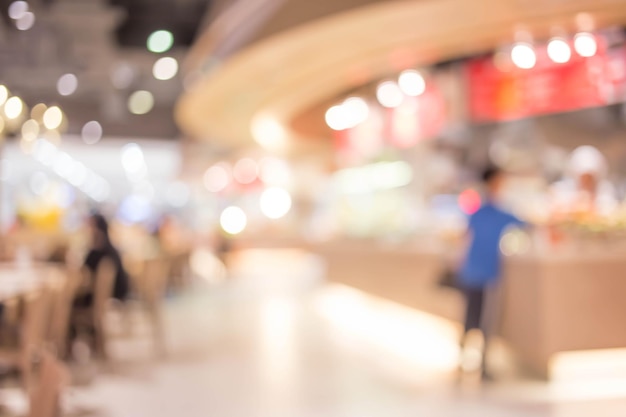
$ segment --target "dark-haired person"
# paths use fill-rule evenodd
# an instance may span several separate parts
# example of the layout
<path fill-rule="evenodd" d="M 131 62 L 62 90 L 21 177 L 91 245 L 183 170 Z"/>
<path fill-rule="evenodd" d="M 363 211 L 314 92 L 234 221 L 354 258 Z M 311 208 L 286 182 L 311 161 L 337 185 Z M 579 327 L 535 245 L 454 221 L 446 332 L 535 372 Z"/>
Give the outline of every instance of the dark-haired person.
<path fill-rule="evenodd" d="M 98 266 L 103 259 L 108 258 L 113 262 L 116 271 L 113 292 L 112 296 L 118 300 L 123 301 L 127 298 L 129 291 L 129 278 L 123 266 L 122 260 L 119 253 L 112 243 L 109 234 L 109 226 L 105 217 L 99 214 L 93 214 L 89 220 L 91 235 L 91 247 L 84 261 L 84 265 L 91 273 L 92 278 L 95 279 Z M 93 294 L 89 292 L 79 296 L 75 301 L 75 305 L 79 307 L 90 307 L 93 301 Z"/>
<path fill-rule="evenodd" d="M 463 349 L 468 333 L 474 329 L 481 330 L 485 339 L 482 366 L 483 377 L 488 377 L 485 366 L 485 355 L 491 324 L 493 317 L 487 317 L 485 311 L 488 295 L 498 282 L 501 276 L 501 256 L 499 245 L 503 233 L 507 228 L 515 226 L 523 227 L 524 223 L 512 214 L 499 207 L 498 202 L 503 185 L 506 178 L 502 171 L 494 167 L 489 167 L 482 173 L 482 179 L 485 189 L 485 202 L 475 213 L 470 216 L 468 224 L 469 246 L 459 274 L 460 283 L 464 291 L 467 301 L 464 333 L 461 344 Z"/>

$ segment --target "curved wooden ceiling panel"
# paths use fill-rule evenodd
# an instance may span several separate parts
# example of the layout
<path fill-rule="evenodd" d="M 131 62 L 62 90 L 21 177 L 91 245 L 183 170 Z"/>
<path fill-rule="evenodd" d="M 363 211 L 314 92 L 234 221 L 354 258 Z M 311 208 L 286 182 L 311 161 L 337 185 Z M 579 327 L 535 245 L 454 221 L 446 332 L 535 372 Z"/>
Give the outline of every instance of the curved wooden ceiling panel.
<path fill-rule="evenodd" d="M 238 53 L 206 75 L 180 98 L 176 111 L 176 118 L 184 132 L 195 138 L 217 141 L 228 146 L 246 146 L 254 143 L 251 126 L 259 124 L 268 136 L 273 136 L 276 151 L 300 151 L 302 144 L 311 144 L 317 141 L 299 141 L 296 133 L 288 130 L 289 121 L 301 111 L 336 96 L 349 89 L 415 65 L 427 65 L 442 60 L 485 52 L 515 40 L 516 32 L 525 31 L 540 39 L 549 37 L 556 30 L 572 32 L 626 23 L 626 0 L 413 0 L 386 2 L 325 18 L 273 36 Z"/>

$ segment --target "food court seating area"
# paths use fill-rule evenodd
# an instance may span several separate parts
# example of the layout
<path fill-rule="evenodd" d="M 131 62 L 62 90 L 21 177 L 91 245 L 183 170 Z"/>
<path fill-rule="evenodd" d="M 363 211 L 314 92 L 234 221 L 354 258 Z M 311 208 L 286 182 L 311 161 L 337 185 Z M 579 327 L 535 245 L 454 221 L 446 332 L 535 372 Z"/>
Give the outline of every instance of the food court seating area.
<path fill-rule="evenodd" d="M 180 287 L 185 280 L 178 277 L 173 281 L 174 272 L 184 272 L 187 257 L 179 253 L 172 257 L 165 253 L 140 256 L 134 253 L 123 253 L 123 261 L 131 282 L 131 298 L 123 303 L 112 300 L 115 271 L 112 262 L 105 258 L 99 265 L 92 278 L 79 257 L 67 256 L 64 262 L 51 262 L 44 259 L 7 256 L 0 264 L 0 302 L 3 306 L 0 329 L 0 415 L 21 415 L 3 402 L 3 391 L 17 392 L 29 403 L 27 415 L 33 417 L 51 417 L 60 415 L 63 393 L 72 382 L 71 372 L 76 362 L 76 346 L 88 347 L 89 359 L 98 363 L 112 360 L 107 347 L 113 337 L 133 337 L 135 324 L 140 320 L 150 324 L 156 357 L 161 357 L 167 353 L 161 311 L 168 286 Z M 74 298 L 89 286 L 94 299 L 90 307 L 74 307 Z M 120 317 L 119 322 L 111 321 L 112 316 Z"/>

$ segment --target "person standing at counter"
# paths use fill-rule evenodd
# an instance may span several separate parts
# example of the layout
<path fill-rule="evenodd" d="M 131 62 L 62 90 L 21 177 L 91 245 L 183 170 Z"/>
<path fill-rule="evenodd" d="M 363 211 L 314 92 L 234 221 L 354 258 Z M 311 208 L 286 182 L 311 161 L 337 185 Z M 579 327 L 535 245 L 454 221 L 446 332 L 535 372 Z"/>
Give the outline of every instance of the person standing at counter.
<path fill-rule="evenodd" d="M 459 274 L 460 283 L 466 298 L 466 309 L 464 333 L 461 342 L 461 348 L 464 349 L 469 331 L 476 329 L 482 331 L 485 341 L 483 346 L 481 370 L 484 378 L 488 377 L 486 370 L 485 359 L 488 341 L 494 318 L 487 316 L 486 307 L 488 296 L 497 285 L 501 275 L 501 255 L 499 245 L 503 232 L 508 228 L 514 226 L 524 226 L 523 222 L 497 205 L 506 178 L 504 173 L 496 167 L 489 167 L 481 174 L 486 193 L 483 205 L 469 218 L 468 227 L 469 246 Z"/>

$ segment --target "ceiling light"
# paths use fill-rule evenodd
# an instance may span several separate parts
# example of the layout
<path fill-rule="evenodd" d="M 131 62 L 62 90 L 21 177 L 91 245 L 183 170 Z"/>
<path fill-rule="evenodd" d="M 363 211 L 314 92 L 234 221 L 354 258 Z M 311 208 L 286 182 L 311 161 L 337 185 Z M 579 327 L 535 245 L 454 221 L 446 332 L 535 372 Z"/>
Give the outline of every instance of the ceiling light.
<path fill-rule="evenodd" d="M 140 90 L 133 93 L 129 98 L 128 103 L 128 107 L 130 112 L 137 115 L 141 115 L 146 114 L 151 111 L 154 105 L 154 98 L 152 94 L 148 91 Z"/>
<path fill-rule="evenodd" d="M 399 77 L 398 82 L 400 88 L 404 94 L 415 97 L 419 96 L 425 92 L 426 88 L 426 83 L 424 78 L 418 71 L 414 70 L 408 70 L 401 73 Z"/>
<path fill-rule="evenodd" d="M 90 121 L 85 124 L 82 129 L 81 134 L 83 141 L 87 144 L 92 145 L 100 141 L 104 132 L 100 123 L 96 121 Z"/>
<path fill-rule="evenodd" d="M 597 52 L 598 47 L 596 39 L 593 34 L 584 32 L 576 35 L 574 41 L 574 46 L 576 51 L 580 56 L 585 57 L 590 57 L 594 56 Z"/>
<path fill-rule="evenodd" d="M 231 235 L 235 235 L 240 233 L 246 228 L 247 224 L 247 216 L 241 208 L 234 206 L 232 206 L 225 209 L 222 213 L 220 217 L 220 224 L 223 230 Z"/>
<path fill-rule="evenodd" d="M 27 11 L 17 20 L 16 21 L 16 28 L 21 31 L 25 31 L 31 29 L 33 26 L 35 22 L 35 15 L 31 12 Z"/>
<path fill-rule="evenodd" d="M 47 111 L 47 107 L 44 103 L 39 103 L 33 107 L 30 114 L 32 119 L 36 121 L 41 124 L 42 122 L 43 124 L 43 119 L 46 109 Z"/>
<path fill-rule="evenodd" d="M 6 86 L 2 85 L 0 85 L 0 106 L 4 105 L 6 102 L 9 96 L 9 92 Z"/>
<path fill-rule="evenodd" d="M 25 13 L 29 11 L 29 7 L 26 1 L 15 1 L 11 3 L 8 9 L 8 14 L 11 19 L 18 20 L 23 17 Z"/>
<path fill-rule="evenodd" d="M 376 95 L 379 102 L 383 106 L 389 108 L 394 108 L 400 106 L 404 99 L 404 95 L 397 83 L 393 81 L 387 81 L 382 83 L 378 86 Z"/>
<path fill-rule="evenodd" d="M 61 76 L 57 83 L 57 90 L 60 95 L 64 96 L 68 96 L 74 93 L 78 86 L 78 78 L 73 74 L 69 73 Z"/>
<path fill-rule="evenodd" d="M 281 188 L 273 187 L 267 189 L 262 193 L 260 201 L 260 207 L 263 214 L 270 219 L 279 219 L 285 216 L 290 210 L 292 206 L 292 199 L 288 191 Z"/>
<path fill-rule="evenodd" d="M 174 38 L 171 32 L 166 30 L 159 30 L 152 33 L 149 37 L 147 41 L 147 46 L 148 50 L 154 53 L 163 53 L 167 51 L 172 47 L 174 42 Z"/>
<path fill-rule="evenodd" d="M 525 69 L 529 69 L 533 68 L 536 64 L 537 59 L 536 54 L 533 48 L 530 44 L 524 43 L 517 43 L 513 48 L 511 52 L 511 58 L 513 62 L 518 68 Z"/>
<path fill-rule="evenodd" d="M 22 126 L 21 131 L 23 139 L 27 141 L 35 141 L 39 134 L 39 123 L 34 120 L 30 119 L 25 122 Z"/>
<path fill-rule="evenodd" d="M 54 130 L 59 128 L 63 121 L 63 114 L 61 110 L 58 106 L 54 106 L 47 109 L 44 114 L 43 119 L 43 123 L 46 128 L 50 130 Z"/>
<path fill-rule="evenodd" d="M 158 80 L 169 80 L 175 77 L 178 71 L 178 62 L 175 58 L 169 57 L 163 57 L 156 61 L 153 67 L 153 73 L 154 77 Z"/>
<path fill-rule="evenodd" d="M 548 44 L 547 48 L 547 52 L 549 57 L 553 62 L 562 64 L 566 63 L 570 60 L 571 56 L 571 49 L 568 43 L 564 39 L 556 38 L 551 40 Z"/>
<path fill-rule="evenodd" d="M 24 103 L 19 97 L 15 96 L 10 98 L 5 102 L 4 109 L 5 114 L 8 119 L 15 119 L 19 117 L 22 113 L 24 108 Z"/>

